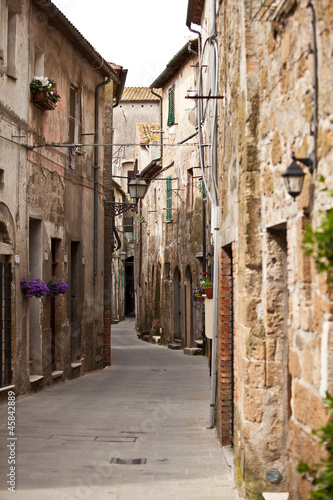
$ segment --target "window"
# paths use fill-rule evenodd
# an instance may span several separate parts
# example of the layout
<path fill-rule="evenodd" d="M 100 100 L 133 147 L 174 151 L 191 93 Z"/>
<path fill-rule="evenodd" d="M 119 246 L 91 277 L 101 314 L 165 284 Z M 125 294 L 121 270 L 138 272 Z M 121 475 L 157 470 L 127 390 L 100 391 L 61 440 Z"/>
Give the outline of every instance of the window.
<path fill-rule="evenodd" d="M 188 211 L 192 211 L 193 209 L 193 170 L 192 168 L 187 170 L 187 189 L 186 206 Z"/>
<path fill-rule="evenodd" d="M 79 142 L 80 124 L 80 114 L 79 91 L 75 86 L 71 85 L 70 90 L 70 109 L 69 138 L 69 142 L 74 144 Z"/>
<path fill-rule="evenodd" d="M 172 178 L 170 175 L 166 180 L 166 221 L 171 223 L 172 219 Z"/>
<path fill-rule="evenodd" d="M 174 87 L 173 87 L 169 90 L 168 97 L 168 118 L 167 125 L 170 125 L 168 126 L 175 124 L 175 108 Z"/>
<path fill-rule="evenodd" d="M 36 45 L 35 50 L 35 56 L 34 75 L 37 76 L 44 76 L 44 54 Z"/>
<path fill-rule="evenodd" d="M 70 88 L 70 106 L 69 115 L 70 113 L 69 122 L 69 144 L 78 144 L 80 140 L 81 132 L 81 116 L 80 101 L 79 90 L 75 86 L 71 85 Z M 69 164 L 71 169 L 75 169 L 75 162 L 76 154 L 80 154 L 80 150 L 74 150 L 70 149 L 69 154 L 70 159 Z"/>
<path fill-rule="evenodd" d="M 16 50 L 17 34 L 16 36 L 17 28 L 17 14 L 9 9 L 8 10 L 8 20 L 7 43 L 7 75 L 12 76 L 10 77 L 16 78 Z"/>

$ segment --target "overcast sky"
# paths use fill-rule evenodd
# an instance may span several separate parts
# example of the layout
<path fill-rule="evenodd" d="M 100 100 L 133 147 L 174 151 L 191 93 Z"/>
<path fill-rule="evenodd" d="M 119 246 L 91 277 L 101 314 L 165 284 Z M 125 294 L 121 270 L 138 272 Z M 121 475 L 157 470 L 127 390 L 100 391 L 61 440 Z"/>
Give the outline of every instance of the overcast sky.
<path fill-rule="evenodd" d="M 125 86 L 149 86 L 164 69 L 166 65 L 188 40 L 196 36 L 186 28 L 186 19 L 188 0 L 53 0 L 53 2 L 100 54 L 106 60 L 120 65 L 129 70 Z"/>

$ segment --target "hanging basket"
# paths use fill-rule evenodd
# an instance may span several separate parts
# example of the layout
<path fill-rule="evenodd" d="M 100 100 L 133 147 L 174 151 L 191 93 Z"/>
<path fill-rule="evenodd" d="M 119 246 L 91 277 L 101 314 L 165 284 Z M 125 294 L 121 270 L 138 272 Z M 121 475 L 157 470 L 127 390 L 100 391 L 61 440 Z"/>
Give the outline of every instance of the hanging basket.
<path fill-rule="evenodd" d="M 213 297 L 213 286 L 209 287 L 207 287 L 203 289 L 203 290 L 206 295 L 208 299 L 212 299 Z"/>

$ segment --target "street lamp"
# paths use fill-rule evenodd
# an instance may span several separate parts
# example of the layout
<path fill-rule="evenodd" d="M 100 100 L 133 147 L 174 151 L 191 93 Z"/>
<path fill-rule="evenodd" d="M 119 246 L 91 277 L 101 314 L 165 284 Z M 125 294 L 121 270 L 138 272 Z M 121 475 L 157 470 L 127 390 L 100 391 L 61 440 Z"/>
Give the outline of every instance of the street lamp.
<path fill-rule="evenodd" d="M 128 185 L 129 191 L 131 198 L 138 200 L 139 199 L 143 199 L 146 193 L 148 186 L 145 180 L 140 178 L 137 174 L 135 178 L 131 180 Z"/>
<path fill-rule="evenodd" d="M 297 196 L 301 193 L 303 186 L 304 181 L 305 173 L 301 167 L 295 162 L 300 162 L 307 166 L 311 174 L 313 173 L 313 169 L 314 163 L 312 157 L 302 158 L 296 158 L 293 153 L 292 158 L 292 163 L 288 167 L 285 172 L 282 176 L 284 178 L 287 191 L 295 200 Z"/>
<path fill-rule="evenodd" d="M 127 203 L 111 201 L 105 201 L 105 212 L 107 216 L 112 216 L 114 217 L 123 213 L 127 211 L 131 211 L 136 212 L 137 208 L 137 204 L 138 200 L 144 198 L 148 187 L 148 185 L 145 180 L 140 178 L 137 173 L 136 177 L 129 182 L 129 190 L 131 198 L 136 201 L 133 203 Z"/>

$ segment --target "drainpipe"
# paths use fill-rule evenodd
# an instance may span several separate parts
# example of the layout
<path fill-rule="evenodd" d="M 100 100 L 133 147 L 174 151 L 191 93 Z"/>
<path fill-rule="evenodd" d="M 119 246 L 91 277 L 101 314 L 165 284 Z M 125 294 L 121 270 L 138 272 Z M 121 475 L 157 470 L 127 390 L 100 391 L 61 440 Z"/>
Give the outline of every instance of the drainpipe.
<path fill-rule="evenodd" d="M 160 157 L 162 160 L 163 156 L 163 119 L 162 100 L 162 96 L 161 96 L 154 91 L 152 87 L 150 87 L 150 90 L 153 95 L 157 96 L 160 100 Z"/>
<path fill-rule="evenodd" d="M 93 277 L 95 278 L 97 274 L 97 269 L 98 259 L 97 255 L 98 245 L 98 183 L 99 157 L 98 145 L 99 141 L 99 91 L 100 87 L 108 84 L 112 80 L 112 75 L 109 75 L 107 79 L 97 85 L 95 89 L 95 120 L 94 143 L 94 208 L 94 233 L 93 256 Z"/>
<path fill-rule="evenodd" d="M 314 128 L 313 133 L 314 137 L 313 166 L 314 171 L 317 167 L 317 148 L 318 126 L 318 56 L 317 51 L 316 28 L 316 14 L 315 9 L 313 4 L 310 0 L 307 5 L 307 8 L 311 8 L 312 12 L 313 43 L 314 68 L 313 86 L 314 90 L 314 106 L 313 126 Z"/>
<path fill-rule="evenodd" d="M 214 240 L 214 262 L 213 315 L 212 350 L 211 373 L 211 390 L 210 413 L 210 427 L 214 427 L 215 423 L 216 378 L 216 356 L 217 330 L 218 302 L 218 289 L 219 267 L 219 216 L 218 193 L 216 182 L 217 174 L 217 143 L 216 102 L 213 98 L 213 110 L 211 134 L 212 152 L 211 157 L 212 181 L 212 193 L 214 202 L 212 206 L 213 236 Z M 216 43 L 215 39 L 216 33 L 216 0 L 211 0 L 211 80 L 211 91 L 213 96 L 217 96 L 217 79 L 216 74 L 217 70 L 216 63 Z"/>

